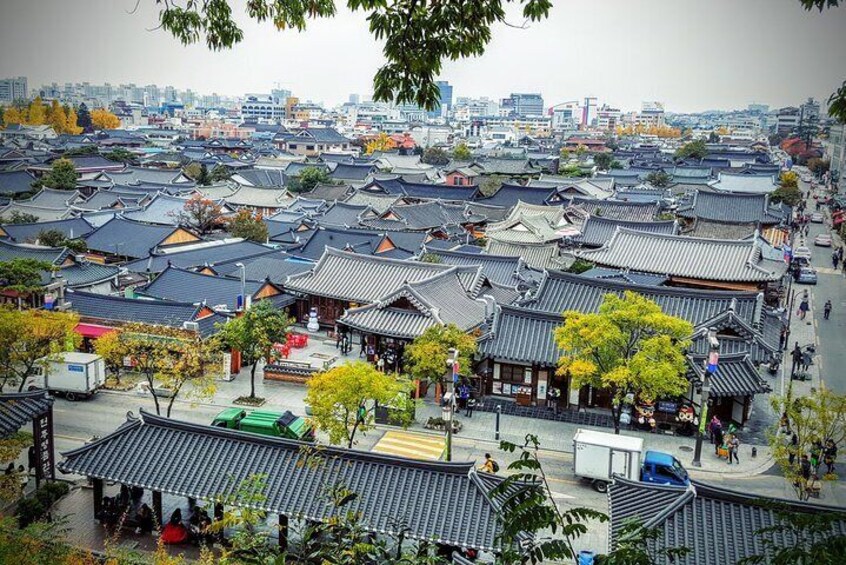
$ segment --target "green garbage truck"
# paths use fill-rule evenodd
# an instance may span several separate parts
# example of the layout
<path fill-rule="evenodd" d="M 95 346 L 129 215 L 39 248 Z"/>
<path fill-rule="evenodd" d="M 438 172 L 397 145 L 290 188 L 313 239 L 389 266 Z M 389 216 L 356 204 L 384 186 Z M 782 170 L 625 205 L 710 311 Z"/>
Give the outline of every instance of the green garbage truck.
<path fill-rule="evenodd" d="M 265 410 L 257 410 L 249 411 L 237 408 L 229 408 L 219 413 L 212 422 L 213 426 L 239 430 L 247 432 L 308 442 L 313 442 L 315 438 L 314 427 L 303 418 L 295 415 L 291 411 L 280 412 Z"/>

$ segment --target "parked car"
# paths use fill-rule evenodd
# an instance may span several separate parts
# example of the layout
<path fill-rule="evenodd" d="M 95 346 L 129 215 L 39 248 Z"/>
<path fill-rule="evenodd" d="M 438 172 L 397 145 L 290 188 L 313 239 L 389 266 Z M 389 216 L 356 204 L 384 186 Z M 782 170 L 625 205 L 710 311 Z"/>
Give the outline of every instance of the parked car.
<path fill-rule="evenodd" d="M 816 212 L 810 215 L 810 221 L 813 223 L 821 224 L 824 223 L 824 218 L 823 214 L 819 212 Z"/>
<path fill-rule="evenodd" d="M 817 235 L 814 239 L 814 245 L 824 247 L 832 247 L 832 238 L 831 234 L 826 233 L 822 233 Z"/>
<path fill-rule="evenodd" d="M 816 271 L 812 268 L 808 267 L 804 267 L 800 269 L 796 282 L 803 284 L 810 284 L 814 285 L 817 284 L 817 275 Z"/>
<path fill-rule="evenodd" d="M 228 408 L 217 415 L 211 425 L 231 429 L 235 429 L 247 432 L 309 442 L 313 442 L 315 438 L 315 432 L 313 426 L 304 419 L 293 414 L 289 411 L 279 412 L 264 410 L 258 410 L 248 411 L 236 408 Z"/>
<path fill-rule="evenodd" d="M 808 247 L 804 246 L 797 246 L 793 251 L 793 258 L 810 262 L 812 258 L 812 252 Z"/>

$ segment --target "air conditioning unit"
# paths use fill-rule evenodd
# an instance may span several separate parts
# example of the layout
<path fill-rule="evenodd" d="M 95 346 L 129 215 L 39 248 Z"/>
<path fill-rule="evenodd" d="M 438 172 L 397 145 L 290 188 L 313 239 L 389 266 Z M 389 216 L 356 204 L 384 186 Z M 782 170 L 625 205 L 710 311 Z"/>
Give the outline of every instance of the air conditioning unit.
<path fill-rule="evenodd" d="M 189 331 L 199 332 L 199 325 L 197 322 L 193 321 L 185 321 L 182 325 L 182 329 Z"/>

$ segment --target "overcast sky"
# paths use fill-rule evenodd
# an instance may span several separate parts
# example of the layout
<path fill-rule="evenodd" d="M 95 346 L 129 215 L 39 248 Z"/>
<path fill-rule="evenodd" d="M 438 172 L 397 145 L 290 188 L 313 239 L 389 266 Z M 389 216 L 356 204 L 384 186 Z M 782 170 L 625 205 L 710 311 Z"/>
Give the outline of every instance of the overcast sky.
<path fill-rule="evenodd" d="M 512 92 L 541 92 L 547 106 L 591 95 L 622 109 L 639 109 L 642 100 L 662 100 L 670 111 L 740 108 L 753 101 L 778 106 L 797 104 L 809 95 L 825 99 L 846 77 L 846 6 L 819 14 L 802 11 L 798 0 L 555 0 L 551 17 L 522 30 L 497 25 L 487 51 L 482 57 L 446 64 L 441 78 L 454 84 L 455 96 L 502 98 Z M 332 104 L 346 100 L 351 92 L 367 98 L 372 90 L 372 76 L 382 61 L 381 46 L 369 34 L 364 14 L 353 14 L 340 7 L 337 17 L 312 23 L 304 33 L 276 31 L 272 24 L 253 24 L 245 17 L 242 0 L 233 0 L 246 37 L 235 49 L 214 53 L 199 45 L 184 47 L 163 31 L 154 31 L 158 11 L 153 0 L 143 0 L 134 14 L 135 0 L 2 0 L 0 7 L 0 77 L 25 75 L 31 88 L 50 82 L 100 82 L 170 85 L 199 92 L 239 95 L 249 92 L 267 92 L 277 83 L 302 98 Z M 519 12 L 513 10 L 509 22 L 520 24 Z"/>

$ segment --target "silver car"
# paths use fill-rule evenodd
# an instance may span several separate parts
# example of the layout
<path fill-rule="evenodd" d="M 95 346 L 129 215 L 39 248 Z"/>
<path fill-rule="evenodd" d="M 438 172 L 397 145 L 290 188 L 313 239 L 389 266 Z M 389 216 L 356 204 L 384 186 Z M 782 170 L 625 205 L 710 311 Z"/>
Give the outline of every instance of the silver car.
<path fill-rule="evenodd" d="M 801 268 L 798 276 L 795 282 L 802 284 L 806 284 L 817 285 L 817 275 L 816 271 L 812 268 L 808 267 Z"/>

